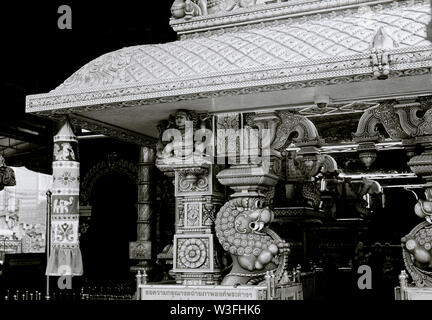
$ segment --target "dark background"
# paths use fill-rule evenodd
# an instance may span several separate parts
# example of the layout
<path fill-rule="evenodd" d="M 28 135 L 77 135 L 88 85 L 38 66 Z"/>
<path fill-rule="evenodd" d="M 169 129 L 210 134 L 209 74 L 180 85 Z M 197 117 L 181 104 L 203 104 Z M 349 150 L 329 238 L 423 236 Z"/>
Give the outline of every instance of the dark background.
<path fill-rule="evenodd" d="M 23 96 L 27 94 L 44 93 L 54 89 L 79 68 L 102 54 L 128 46 L 168 42 L 176 39 L 176 35 L 169 25 L 171 0 L 143 1 L 136 1 L 126 0 L 121 2 L 99 1 L 53 1 L 23 2 L 19 1 L 2 3 L 2 15 L 0 22 L 3 59 L 1 88 L 3 97 L 3 108 L 9 111 L 16 111 L 23 108 L 24 104 Z M 72 12 L 72 29 L 58 29 L 57 22 L 61 14 L 57 13 L 58 7 L 64 4 L 70 5 Z M 17 100 L 12 99 L 15 92 Z"/>
<path fill-rule="evenodd" d="M 49 159 L 51 153 L 52 137 L 57 129 L 56 124 L 49 120 L 25 112 L 25 96 L 31 94 L 46 93 L 54 89 L 85 64 L 106 53 L 130 46 L 170 42 L 176 40 L 176 34 L 169 26 L 170 10 L 173 0 L 141 1 L 126 0 L 121 2 L 101 1 L 75 1 L 67 0 L 61 1 L 50 0 L 33 2 L 10 1 L 2 3 L 0 24 L 2 56 L 1 79 L 0 89 L 1 99 L 0 130 L 1 152 L 5 157 L 8 166 L 24 166 L 32 170 L 50 174 L 51 166 Z M 69 5 L 72 10 L 72 29 L 58 29 L 58 19 L 63 15 L 57 12 L 60 5 Z M 39 133 L 36 135 L 27 133 L 19 128 Z M 12 143 L 8 138 L 15 139 Z"/>

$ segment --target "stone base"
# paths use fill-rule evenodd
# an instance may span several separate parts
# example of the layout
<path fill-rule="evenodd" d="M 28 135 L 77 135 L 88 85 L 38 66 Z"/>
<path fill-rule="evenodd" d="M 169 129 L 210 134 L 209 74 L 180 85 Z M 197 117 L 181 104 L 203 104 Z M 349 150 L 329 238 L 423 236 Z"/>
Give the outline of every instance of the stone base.
<path fill-rule="evenodd" d="M 180 272 L 170 272 L 170 275 L 175 278 L 177 284 L 181 285 L 192 286 L 197 286 L 216 285 L 220 284 L 222 278 L 221 273 L 216 270 L 210 273 L 201 272 L 197 273 L 185 272 L 184 273 Z"/>
<path fill-rule="evenodd" d="M 401 290 L 401 288 L 396 286 L 395 291 L 395 300 L 432 300 L 432 288 L 424 288 L 410 287 L 406 287 Z"/>
<path fill-rule="evenodd" d="M 267 300 L 267 286 L 239 286 L 235 288 L 232 286 L 222 286 L 218 285 L 214 286 L 194 286 L 172 285 L 141 285 L 139 287 L 140 293 L 139 300 Z M 279 287 L 276 290 L 276 295 L 271 300 L 303 300 L 302 284 L 292 284 Z"/>

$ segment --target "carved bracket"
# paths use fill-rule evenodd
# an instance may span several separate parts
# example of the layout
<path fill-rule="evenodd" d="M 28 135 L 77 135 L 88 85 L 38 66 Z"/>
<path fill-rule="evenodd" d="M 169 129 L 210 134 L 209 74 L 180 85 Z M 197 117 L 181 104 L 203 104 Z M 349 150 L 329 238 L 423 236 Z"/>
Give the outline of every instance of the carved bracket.
<path fill-rule="evenodd" d="M 410 101 L 406 103 L 399 103 L 394 100 L 383 101 L 380 105 L 367 109 L 363 114 L 359 122 L 356 133 L 354 135 L 354 141 L 359 143 L 358 150 L 362 161 L 368 168 L 375 161 L 377 154 L 375 143 L 384 140 L 384 136 L 378 131 L 378 126 L 382 125 L 385 130 L 392 140 L 403 141 L 408 153 L 412 155 L 412 146 L 415 142 L 422 143 L 429 140 L 427 137 L 432 135 L 432 101 L 431 97 L 422 97 L 414 101 Z"/>
<path fill-rule="evenodd" d="M 319 146 L 323 141 L 320 137 L 314 124 L 309 119 L 304 116 L 287 111 L 278 111 L 270 113 L 265 113 L 253 115 L 248 121 L 249 125 L 257 127 L 261 130 L 266 129 L 270 130 L 270 136 L 271 149 L 281 152 L 285 150 L 291 143 L 293 143 L 300 147 L 305 146 Z"/>

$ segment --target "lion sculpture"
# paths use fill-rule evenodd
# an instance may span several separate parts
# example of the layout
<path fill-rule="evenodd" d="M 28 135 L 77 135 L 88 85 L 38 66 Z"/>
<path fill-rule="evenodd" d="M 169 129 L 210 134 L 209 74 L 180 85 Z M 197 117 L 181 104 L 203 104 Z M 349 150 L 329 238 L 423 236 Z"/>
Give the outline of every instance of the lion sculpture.
<path fill-rule="evenodd" d="M 233 285 L 253 283 L 253 280 L 262 279 L 266 272 L 272 270 L 276 270 L 276 277 L 280 278 L 285 267 L 287 255 L 289 252 L 289 245 L 280 238 L 271 230 L 266 227 L 274 219 L 274 214 L 269 208 L 264 206 L 263 199 L 257 198 L 249 198 L 245 197 L 232 199 L 223 206 L 216 217 L 215 225 L 217 237 L 224 250 L 229 252 L 233 261 L 232 268 L 222 281 L 222 285 Z"/>

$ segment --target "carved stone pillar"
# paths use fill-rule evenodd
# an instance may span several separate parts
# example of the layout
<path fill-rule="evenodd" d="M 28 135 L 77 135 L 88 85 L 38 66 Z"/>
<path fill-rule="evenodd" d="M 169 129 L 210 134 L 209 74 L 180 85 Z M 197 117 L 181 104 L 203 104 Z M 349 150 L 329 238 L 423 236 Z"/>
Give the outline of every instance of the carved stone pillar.
<path fill-rule="evenodd" d="M 225 119 L 231 120 L 228 114 L 218 121 L 223 129 L 229 128 L 239 132 L 238 136 L 242 139 L 249 136 L 249 146 L 246 139 L 239 145 L 248 150 L 240 149 L 240 162 L 220 172 L 217 177 L 221 184 L 229 187 L 235 191 L 217 214 L 216 225 L 216 231 L 217 237 L 224 250 L 230 254 L 233 262 L 231 270 L 223 280 L 222 285 L 251 284 L 259 282 L 268 271 L 276 271 L 275 280 L 280 281 L 285 269 L 289 250 L 287 245 L 275 232 L 268 228 L 268 224 L 272 222 L 274 215 L 269 206 L 274 194 L 274 187 L 281 178 L 281 157 L 280 150 L 274 148 L 275 143 L 282 148 L 286 141 L 279 141 L 276 132 L 283 120 L 275 113 L 261 113 L 257 114 L 249 114 L 244 118 L 246 123 L 239 122 L 237 127 L 237 121 L 221 121 Z M 258 143 L 250 143 L 252 138 L 258 138 Z M 256 127 L 259 132 L 252 132 Z"/>
<path fill-rule="evenodd" d="M 176 222 L 175 226 L 173 264 L 172 274 L 178 284 L 189 285 L 211 285 L 220 283 L 220 268 L 215 249 L 215 235 L 213 230 L 215 214 L 223 202 L 223 195 L 218 186 L 215 176 L 219 166 L 204 162 L 192 162 L 190 163 L 164 165 L 158 164 L 159 169 L 169 174 L 174 170 L 174 177 L 176 204 Z"/>
<path fill-rule="evenodd" d="M 151 263 L 153 258 L 152 235 L 153 210 L 152 205 L 154 184 L 152 181 L 152 171 L 154 170 L 155 162 L 155 149 L 143 146 L 140 149 L 137 184 L 138 188 L 137 215 L 138 213 L 137 226 L 137 242 L 131 242 L 129 251 L 130 259 L 139 260 L 139 263 L 130 270 L 134 272 L 145 269 L 147 273 L 151 268 Z"/>
<path fill-rule="evenodd" d="M 179 110 L 170 117 L 165 126 L 160 126 L 160 140 L 157 147 L 157 158 L 156 165 L 166 176 L 174 178 L 174 187 L 176 203 L 175 233 L 173 241 L 173 267 L 171 273 L 178 284 L 189 285 L 214 285 L 220 282 L 221 273 L 215 247 L 214 221 L 215 215 L 223 201 L 223 193 L 215 177 L 220 167 L 213 162 L 213 133 L 207 128 L 211 128 L 211 118 L 203 114 L 199 115 L 189 110 Z M 200 129 L 198 129 L 198 120 L 200 120 Z"/>

